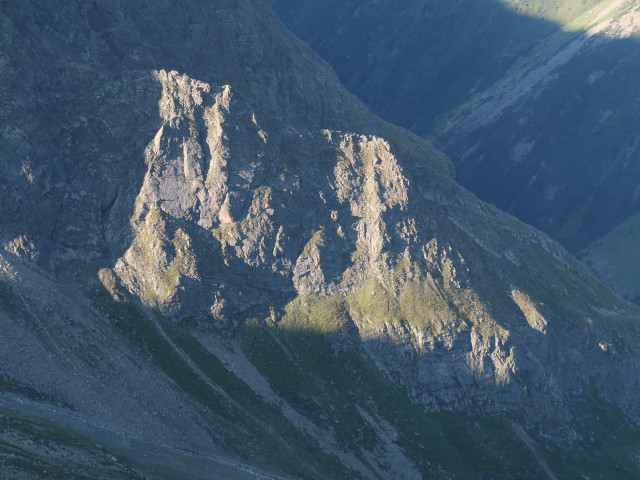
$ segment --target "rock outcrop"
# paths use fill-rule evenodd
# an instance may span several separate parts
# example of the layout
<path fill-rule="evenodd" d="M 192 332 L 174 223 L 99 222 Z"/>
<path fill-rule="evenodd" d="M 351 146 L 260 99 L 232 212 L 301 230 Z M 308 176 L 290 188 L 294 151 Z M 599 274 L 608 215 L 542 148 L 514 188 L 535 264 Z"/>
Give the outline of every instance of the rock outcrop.
<path fill-rule="evenodd" d="M 570 416 L 562 404 L 569 396 L 581 393 L 583 384 L 593 380 L 629 413 L 635 415 L 633 380 L 621 389 L 608 385 L 618 361 L 635 363 L 637 328 L 623 318 L 635 310 L 608 292 L 586 269 L 545 236 L 477 200 L 456 185 L 443 169 L 424 169 L 420 159 L 434 155 L 425 145 L 419 155 L 400 153 L 395 141 L 380 136 L 290 125 L 284 117 L 278 124 L 260 122 L 261 112 L 250 108 L 251 102 L 231 86 L 211 85 L 174 72 L 155 72 L 163 94 L 159 103 L 162 124 L 145 153 L 147 169 L 131 220 L 135 239 L 114 267 L 123 285 L 151 308 L 157 308 L 179 318 L 193 318 L 202 326 L 237 324 L 249 311 L 273 306 L 300 296 L 333 296 L 346 299 L 348 315 L 367 354 L 385 372 L 428 409 L 502 413 L 526 410 L 528 421 L 562 424 L 570 438 Z M 631 336 L 613 339 L 614 332 L 623 325 Z M 614 350 L 601 345 L 618 345 Z"/>

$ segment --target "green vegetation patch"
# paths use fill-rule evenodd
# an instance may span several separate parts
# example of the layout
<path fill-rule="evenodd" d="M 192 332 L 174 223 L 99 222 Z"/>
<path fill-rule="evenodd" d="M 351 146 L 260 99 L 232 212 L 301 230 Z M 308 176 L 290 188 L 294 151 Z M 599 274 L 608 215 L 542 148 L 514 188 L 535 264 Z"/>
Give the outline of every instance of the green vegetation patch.
<path fill-rule="evenodd" d="M 24 316 L 28 315 L 24 303 L 14 291 L 10 283 L 2 280 L 0 280 L 0 311 L 14 316 Z"/>
<path fill-rule="evenodd" d="M 630 217 L 615 228 L 609 233 L 593 243 L 580 253 L 579 257 L 598 272 L 618 293 L 639 304 L 640 298 L 640 254 L 640 213 Z"/>
<path fill-rule="evenodd" d="M 51 403 L 53 404 L 62 405 L 66 408 L 71 409 L 71 406 L 61 401 L 50 395 L 41 392 L 15 379 L 4 372 L 0 371 L 0 392 L 8 392 L 17 394 L 33 400 Z"/>
<path fill-rule="evenodd" d="M 2 408 L 0 408 L 0 478 L 10 480 L 61 479 L 88 480 L 140 480 L 144 478 L 132 469 L 127 460 L 98 446 L 94 442 L 55 423 Z"/>

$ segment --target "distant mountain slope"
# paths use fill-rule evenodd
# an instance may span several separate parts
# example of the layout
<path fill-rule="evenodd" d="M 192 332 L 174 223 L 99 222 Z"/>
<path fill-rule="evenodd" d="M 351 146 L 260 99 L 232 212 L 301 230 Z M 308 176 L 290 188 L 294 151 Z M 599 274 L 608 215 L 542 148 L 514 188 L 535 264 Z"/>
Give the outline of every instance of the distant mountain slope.
<path fill-rule="evenodd" d="M 0 327 L 0 414 L 21 420 L 3 423 L 1 474 L 46 479 L 46 468 L 133 478 L 316 478 L 320 479 L 523 478 L 637 475 L 640 351 L 640 309 L 618 297 L 549 237 L 478 199 L 454 182 L 449 158 L 407 131 L 382 121 L 343 88 L 328 65 L 280 25 L 273 14 L 258 0 L 92 2 L 35 0 L 29 3 L 1 2 L 2 46 L 0 185 Z M 41 440 L 48 448 L 30 446 Z"/>
<path fill-rule="evenodd" d="M 638 139 L 639 93 L 636 79 L 640 73 L 639 7 L 638 1 L 570 2 L 561 1 L 503 2 L 492 1 L 448 2 L 417 0 L 397 6 L 396 2 L 335 2 L 272 0 L 271 4 L 284 22 L 331 62 L 346 85 L 385 118 L 408 127 L 448 153 L 456 165 L 457 179 L 477 195 L 550 234 L 575 252 L 601 236 L 640 208 L 638 190 L 640 183 L 640 149 Z"/>
<path fill-rule="evenodd" d="M 605 280 L 624 296 L 638 303 L 640 302 L 640 277 L 638 273 L 640 269 L 640 250 L 638 246 L 640 242 L 640 214 L 636 213 L 617 226 L 605 236 L 595 241 L 579 254 L 580 258 L 601 274 Z"/>
<path fill-rule="evenodd" d="M 640 90 L 635 80 L 640 72 L 640 44 L 634 37 L 640 29 L 640 3 L 613 1 L 609 15 L 603 15 L 583 34 L 536 58 L 529 66 L 506 78 L 498 85 L 475 98 L 458 110 L 432 136 L 457 162 L 457 178 L 480 196 L 547 232 L 575 251 L 601 236 L 640 208 L 640 138 L 637 133 L 640 123 Z"/>
<path fill-rule="evenodd" d="M 334 67 L 343 83 L 385 119 L 408 128 L 421 136 L 426 136 L 432 132 L 438 117 L 469 98 L 474 93 L 481 92 L 503 77 L 523 56 L 529 53 L 542 41 L 561 30 L 560 24 L 568 24 L 598 4 L 599 0 L 580 1 L 536 0 L 525 2 L 514 0 L 469 0 L 465 1 L 413 0 L 399 3 L 392 0 L 368 1 L 268 0 L 270 5 L 288 27 L 301 38 L 306 41 Z M 577 21 L 571 26 L 575 30 L 581 22 Z"/>

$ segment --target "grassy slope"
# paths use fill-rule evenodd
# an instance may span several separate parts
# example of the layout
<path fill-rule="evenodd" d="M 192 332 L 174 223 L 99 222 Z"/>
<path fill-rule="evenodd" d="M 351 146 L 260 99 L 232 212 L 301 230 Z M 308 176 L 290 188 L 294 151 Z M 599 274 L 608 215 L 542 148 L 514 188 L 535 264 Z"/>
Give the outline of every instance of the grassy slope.
<path fill-rule="evenodd" d="M 133 469 L 126 458 L 96 444 L 91 439 L 53 422 L 0 407 L 0 478 L 8 480 L 62 479 L 89 480 L 111 479 L 116 480 L 141 480 L 143 477 Z"/>
<path fill-rule="evenodd" d="M 524 478 L 539 478 L 539 470 L 523 445 L 519 445 L 506 420 L 497 418 L 473 419 L 457 414 L 427 415 L 358 354 L 350 351 L 336 356 L 323 334 L 334 332 L 340 306 L 332 304 L 333 298 L 313 305 L 309 315 L 298 300 L 293 302 L 279 327 L 274 329 L 258 319 L 247 321 L 237 337 L 249 357 L 279 395 L 303 415 L 322 427 L 333 428 L 338 444 L 363 459 L 362 447 L 372 453 L 379 441 L 374 430 L 362 420 L 356 408 L 361 407 L 391 423 L 399 433 L 398 442 L 425 474 L 446 473 L 456 478 L 477 478 L 478 471 L 493 475 L 505 475 L 514 470 L 524 474 Z M 257 395 L 224 367 L 220 361 L 204 349 L 192 336 L 189 329 L 162 322 L 163 329 L 182 352 L 186 353 L 211 382 L 222 388 L 232 401 L 222 398 L 198 376 L 157 332 L 152 320 L 142 314 L 133 306 L 122 306 L 111 302 L 106 295 L 96 292 L 96 300 L 127 339 L 173 380 L 177 386 L 210 411 L 209 426 L 225 447 L 247 461 L 274 467 L 295 477 L 334 478 L 352 478 L 354 474 L 323 453 L 315 442 L 294 428 L 275 407 Z M 286 451 L 286 444 L 296 452 Z"/>
<path fill-rule="evenodd" d="M 622 295 L 636 302 L 640 301 L 640 251 L 638 247 L 640 243 L 640 213 L 636 213 L 620 224 L 610 232 L 590 245 L 580 253 L 579 257 L 598 272 L 601 277 L 611 285 Z"/>
<path fill-rule="evenodd" d="M 603 480 L 623 478 L 638 478 L 638 468 L 637 457 L 640 450 L 640 429 L 630 423 L 619 411 L 597 397 L 593 390 L 587 387 L 583 395 L 573 398 L 571 402 L 571 411 L 575 418 L 574 427 L 580 439 L 572 445 L 559 448 L 547 439 L 533 433 L 533 436 L 541 447 L 541 451 L 558 478 L 587 478 L 595 480 Z"/>

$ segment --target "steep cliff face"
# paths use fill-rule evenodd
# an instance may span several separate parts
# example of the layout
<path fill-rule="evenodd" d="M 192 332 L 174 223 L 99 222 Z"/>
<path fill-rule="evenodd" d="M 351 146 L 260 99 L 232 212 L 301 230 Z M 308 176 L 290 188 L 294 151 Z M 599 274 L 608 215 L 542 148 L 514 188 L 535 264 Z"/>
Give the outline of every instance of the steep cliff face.
<path fill-rule="evenodd" d="M 583 414 L 574 408 L 573 398 L 594 394 L 610 410 L 638 420 L 636 375 L 639 365 L 638 310 L 613 294 L 559 246 L 539 232 L 482 202 L 453 182 L 449 159 L 413 135 L 378 119 L 342 88 L 327 66 L 281 27 L 259 1 L 215 1 L 185 3 L 178 13 L 169 2 L 66 3 L 59 10 L 2 4 L 9 68 L 0 99 L 14 107 L 4 111 L 1 199 L 9 208 L 2 216 L 2 320 L 13 334 L 3 345 L 3 385 L 15 394 L 59 403 L 41 410 L 74 431 L 73 418 L 87 418 L 98 432 L 97 423 L 131 441 L 131 424 L 117 409 L 129 408 L 131 418 L 139 417 L 136 444 L 155 449 L 150 434 L 175 447 L 166 455 L 184 468 L 181 447 L 235 457 L 227 467 L 248 461 L 281 475 L 323 478 L 419 478 L 426 475 L 467 478 L 481 474 L 537 476 L 544 469 L 522 425 L 567 446 L 584 441 Z M 50 375 L 9 358 L 45 358 Z M 27 90 L 16 84 L 25 73 L 31 67 L 38 82 Z M 154 461 L 143 460 L 141 446 L 131 460 L 147 474 Z M 632 444 L 621 453 L 624 472 L 633 471 Z M 469 438 L 476 442 L 473 456 L 459 462 Z M 78 378 L 64 378 L 66 364 L 76 367 Z M 198 457 L 207 465 L 223 465 L 211 455 Z M 102 412 L 104 389 L 113 397 Z M 573 458 L 572 473 L 585 467 Z M 33 340 L 22 346 L 15 340 L 27 336 Z M 77 417 L 59 410 L 74 407 Z M 173 410 L 183 415 L 166 422 Z M 40 95 L 37 88 L 55 81 Z M 479 415 L 477 426 L 466 415 Z"/>
<path fill-rule="evenodd" d="M 375 275 L 383 277 L 395 267 L 397 254 L 407 249 L 418 255 L 416 220 L 408 214 L 408 182 L 388 142 L 378 136 L 307 127 L 284 118 L 277 124 L 263 119 L 232 86 L 215 87 L 172 71 L 155 73 L 163 91 L 159 106 L 163 123 L 145 152 L 148 170 L 136 201 L 132 222 L 136 237 L 115 268 L 125 284 L 151 306 L 169 307 L 182 294 L 203 301 L 199 313 L 190 300 L 189 314 L 202 314 L 204 319 L 217 319 L 228 312 L 235 313 L 276 296 L 345 293 Z M 447 160 L 423 145 L 421 154 L 434 157 L 435 175 L 443 176 Z M 189 282 L 190 288 L 178 289 L 182 281 Z"/>
<path fill-rule="evenodd" d="M 159 105 L 163 123 L 145 152 L 148 169 L 132 215 L 133 242 L 113 268 L 125 287 L 148 306 L 207 325 L 240 321 L 251 310 L 266 316 L 269 308 L 299 296 L 332 296 L 342 303 L 366 350 L 382 370 L 409 388 L 413 396 L 433 410 L 477 408 L 486 413 L 518 410 L 527 403 L 529 417 L 554 419 L 562 405 L 549 397 L 550 388 L 558 398 L 581 392 L 581 384 L 592 378 L 617 402 L 634 411 L 632 382 L 622 392 L 607 385 L 609 374 L 619 367 L 602 357 L 621 341 L 616 350 L 636 353 L 637 330 L 631 322 L 629 340 L 613 339 L 616 323 L 635 310 L 609 293 L 589 272 L 543 235 L 482 203 L 455 185 L 442 169 L 427 169 L 418 162 L 436 154 L 424 146 L 416 153 L 402 154 L 384 137 L 328 130 L 302 129 L 285 122 L 261 124 L 257 115 L 230 86 L 215 87 L 174 72 L 155 73 L 163 92 Z"/>

